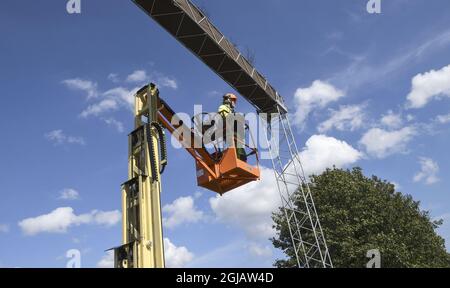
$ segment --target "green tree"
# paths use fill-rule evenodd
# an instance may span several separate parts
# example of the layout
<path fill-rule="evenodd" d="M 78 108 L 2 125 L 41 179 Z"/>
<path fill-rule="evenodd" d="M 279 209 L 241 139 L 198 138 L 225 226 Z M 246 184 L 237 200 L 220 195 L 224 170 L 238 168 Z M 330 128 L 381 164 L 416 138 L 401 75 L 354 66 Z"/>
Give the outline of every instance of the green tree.
<path fill-rule="evenodd" d="M 414 201 L 410 195 L 405 195 L 395 191 L 394 185 L 375 176 L 368 178 L 363 175 L 362 169 L 345 170 L 333 168 L 328 169 L 320 175 L 313 175 L 310 180 L 310 187 L 334 266 L 339 267 L 364 267 L 369 260 L 366 256 L 367 251 L 373 249 L 379 249 L 381 256 L 381 267 L 450 267 L 450 257 L 445 248 L 444 239 L 437 234 L 435 230 L 442 224 L 443 220 L 435 221 L 431 220 L 429 212 L 420 210 L 419 201 Z M 283 250 L 288 259 L 275 261 L 274 266 L 281 267 L 292 267 L 297 263 L 293 253 L 289 230 L 285 221 L 282 209 L 272 215 L 277 234 L 272 240 L 274 246 Z M 306 241 L 312 241 L 311 235 L 303 235 Z"/>

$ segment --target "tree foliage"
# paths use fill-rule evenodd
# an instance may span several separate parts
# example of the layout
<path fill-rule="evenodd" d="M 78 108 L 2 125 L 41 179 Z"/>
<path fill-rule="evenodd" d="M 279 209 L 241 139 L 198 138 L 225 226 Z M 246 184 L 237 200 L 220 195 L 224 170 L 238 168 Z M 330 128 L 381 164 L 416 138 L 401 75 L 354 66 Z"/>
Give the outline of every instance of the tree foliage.
<path fill-rule="evenodd" d="M 444 239 L 437 234 L 436 230 L 443 221 L 432 221 L 428 211 L 420 211 L 419 201 L 414 201 L 410 195 L 405 195 L 395 191 L 395 186 L 374 176 L 370 178 L 364 176 L 361 168 L 355 168 L 351 170 L 333 169 L 328 169 L 320 175 L 313 175 L 310 179 L 310 187 L 334 266 L 339 267 L 364 267 L 369 260 L 366 256 L 367 250 L 378 249 L 381 253 L 381 267 L 450 267 L 450 257 L 445 248 Z M 278 267 L 289 267 L 296 266 L 296 261 L 294 256 L 289 231 L 281 207 L 278 212 L 273 215 L 274 224 L 277 234 L 272 240 L 274 246 L 283 250 L 288 259 L 276 261 L 274 265 Z M 307 241 L 312 241 L 312 235 L 303 235 Z"/>

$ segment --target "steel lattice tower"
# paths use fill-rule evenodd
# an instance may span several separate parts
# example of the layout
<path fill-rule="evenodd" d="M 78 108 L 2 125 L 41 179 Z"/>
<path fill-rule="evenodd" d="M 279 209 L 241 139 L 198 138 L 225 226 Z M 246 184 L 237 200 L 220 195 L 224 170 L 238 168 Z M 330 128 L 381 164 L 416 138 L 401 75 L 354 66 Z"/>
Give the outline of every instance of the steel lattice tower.
<path fill-rule="evenodd" d="M 277 185 L 281 200 L 283 212 L 288 226 L 294 252 L 298 267 L 311 268 L 332 268 L 333 266 L 330 255 L 320 223 L 319 218 L 310 189 L 301 164 L 299 153 L 291 127 L 288 114 L 280 112 L 272 115 L 272 119 L 266 119 L 267 123 L 267 138 Z M 269 139 L 280 139 L 277 141 L 269 141 Z"/>

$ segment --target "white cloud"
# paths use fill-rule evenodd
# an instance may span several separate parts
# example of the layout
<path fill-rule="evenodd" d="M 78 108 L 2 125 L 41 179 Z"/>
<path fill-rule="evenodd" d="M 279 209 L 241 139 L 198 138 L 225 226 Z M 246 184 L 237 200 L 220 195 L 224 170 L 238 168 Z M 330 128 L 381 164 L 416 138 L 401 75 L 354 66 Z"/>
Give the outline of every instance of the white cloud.
<path fill-rule="evenodd" d="M 450 97 L 450 65 L 438 70 L 432 70 L 428 72 L 421 74 L 416 75 L 412 80 L 412 87 L 410 92 L 407 97 L 407 108 L 421 108 L 425 106 L 428 102 L 434 99 L 437 99 L 443 96 Z"/>
<path fill-rule="evenodd" d="M 416 182 L 424 181 L 427 185 L 430 185 L 435 183 L 439 181 L 439 179 L 437 175 L 439 171 L 439 167 L 437 163 L 431 159 L 429 158 L 424 157 L 420 157 L 419 162 L 421 166 L 421 170 L 414 176 L 413 181 Z"/>
<path fill-rule="evenodd" d="M 97 89 L 97 83 L 91 81 L 78 78 L 64 80 L 61 82 L 69 88 L 86 92 L 86 97 L 89 103 L 89 104 L 80 114 L 80 118 L 87 118 L 91 116 L 102 117 L 103 122 L 110 126 L 116 128 L 119 132 L 123 132 L 123 124 L 111 117 L 103 117 L 104 114 L 119 110 L 123 108 L 133 112 L 135 102 L 134 95 L 141 87 L 135 87 L 131 89 L 119 86 L 102 92 Z M 143 69 L 137 70 L 127 76 L 124 82 L 128 85 L 131 83 L 138 85 L 151 81 L 162 87 L 167 87 L 173 89 L 177 89 L 178 85 L 176 80 L 161 73 L 156 71 L 149 73 Z M 121 81 L 116 73 L 110 73 L 107 78 L 114 83 L 122 82 Z"/>
<path fill-rule="evenodd" d="M 445 114 L 447 115 L 439 115 L 436 117 L 436 121 L 442 124 L 450 123 L 450 114 Z"/>
<path fill-rule="evenodd" d="M 137 87 L 130 89 L 129 89 L 122 87 L 118 87 L 111 89 L 103 93 L 103 96 L 109 98 L 109 99 L 113 99 L 122 106 L 129 109 L 133 112 L 134 106 L 134 95 L 140 88 L 141 87 Z"/>
<path fill-rule="evenodd" d="M 178 88 L 178 84 L 177 84 L 176 80 L 170 78 L 165 76 L 161 76 L 163 77 L 158 78 L 158 84 L 164 87 L 173 88 L 171 89 L 176 89 Z"/>
<path fill-rule="evenodd" d="M 226 268 L 236 267 L 236 263 L 238 262 L 240 267 L 241 266 L 245 267 L 245 262 L 249 260 L 248 253 L 248 242 L 244 240 L 238 239 L 226 242 L 224 245 L 217 246 L 211 250 L 207 251 L 201 255 L 196 255 L 192 262 L 189 263 L 188 267 L 197 268 L 207 267 Z M 249 266 L 254 267 L 255 265 Z"/>
<path fill-rule="evenodd" d="M 213 91 L 210 91 L 206 94 L 210 97 L 218 97 L 223 95 L 225 93 L 222 93 L 216 90 L 211 90 Z"/>
<path fill-rule="evenodd" d="M 334 102 L 344 96 L 344 92 L 327 83 L 320 80 L 314 81 L 310 87 L 306 88 L 298 88 L 295 93 L 294 98 L 295 105 L 296 110 L 294 116 L 294 124 L 300 127 L 304 127 L 304 123 L 309 114 L 315 109 L 319 109 L 323 108 L 329 104 L 329 103 Z"/>
<path fill-rule="evenodd" d="M 248 246 L 249 253 L 254 256 L 259 257 L 265 258 L 273 256 L 272 255 L 272 251 L 271 247 L 267 246 L 264 246 L 254 242 L 251 242 Z"/>
<path fill-rule="evenodd" d="M 360 140 L 360 144 L 364 145 L 368 154 L 378 158 L 384 158 L 392 154 L 406 152 L 406 146 L 413 137 L 417 132 L 415 128 L 411 126 L 400 129 L 401 130 L 389 131 L 378 128 L 373 128 L 367 131 Z"/>
<path fill-rule="evenodd" d="M 5 224 L 0 224 L 0 233 L 8 233 L 9 231 L 9 225 Z"/>
<path fill-rule="evenodd" d="M 118 223 L 121 218 L 121 214 L 118 210 L 104 212 L 104 211 L 93 210 L 91 213 L 76 215 L 72 207 L 60 207 L 47 214 L 25 219 L 19 222 L 18 224 L 24 234 L 30 236 L 42 233 L 66 233 L 69 228 L 73 226 L 78 226 L 84 224 L 96 224 L 106 226 L 112 226 Z"/>
<path fill-rule="evenodd" d="M 70 207 L 61 207 L 56 209 L 48 214 L 43 215 L 32 218 L 28 218 L 23 220 L 19 222 L 19 226 L 26 235 L 34 235 L 42 232 L 57 233 L 65 233 L 70 226 L 84 224 L 89 223 L 90 219 L 90 216 L 86 214 L 80 215 L 78 216 L 73 213 L 73 209 Z"/>
<path fill-rule="evenodd" d="M 103 121 L 107 124 L 114 127 L 120 133 L 124 132 L 124 126 L 122 122 L 115 119 L 111 117 L 109 118 L 104 118 Z"/>
<path fill-rule="evenodd" d="M 171 268 L 181 268 L 185 266 L 194 259 L 194 254 L 189 251 L 186 247 L 182 246 L 175 246 L 168 238 L 164 238 L 165 260 L 166 267 Z"/>
<path fill-rule="evenodd" d="M 113 82 L 114 83 L 115 83 L 119 82 L 119 78 L 117 74 L 115 73 L 110 73 L 107 78 L 109 80 Z"/>
<path fill-rule="evenodd" d="M 341 168 L 355 163 L 363 157 L 362 153 L 355 149 L 350 145 L 344 141 L 323 135 L 312 135 L 306 142 L 305 146 L 300 153 L 300 158 L 306 175 L 319 174 L 327 168 L 331 168 L 334 166 Z"/>
<path fill-rule="evenodd" d="M 415 118 L 415 116 L 410 114 L 406 115 L 406 120 L 409 122 L 413 121 Z"/>
<path fill-rule="evenodd" d="M 168 214 L 168 217 L 163 217 L 164 225 L 169 228 L 173 228 L 184 223 L 196 223 L 200 221 L 204 216 L 203 211 L 197 210 L 194 204 L 194 199 L 190 196 L 187 197 L 180 197 L 175 200 L 170 204 L 165 205 L 162 209 L 164 213 Z"/>
<path fill-rule="evenodd" d="M 80 113 L 81 118 L 86 118 L 92 115 L 97 116 L 108 111 L 115 110 L 119 109 L 118 108 L 118 104 L 116 100 L 114 99 L 104 99 L 99 102 L 92 105 L 90 105 L 84 110 Z"/>
<path fill-rule="evenodd" d="M 130 90 L 126 88 L 120 87 L 116 87 L 105 92 L 101 95 L 103 99 L 93 104 L 89 105 L 86 109 L 82 111 L 80 115 L 82 118 L 86 118 L 89 116 L 99 116 L 112 111 L 118 110 L 122 107 L 132 111 L 134 106 L 134 95 L 139 88 L 137 87 Z M 112 123 L 106 123 L 110 125 Z"/>
<path fill-rule="evenodd" d="M 92 222 L 96 224 L 101 225 L 108 227 L 114 226 L 115 225 L 121 221 L 122 216 L 121 212 L 117 210 L 107 211 L 102 211 L 94 210 L 91 212 L 92 218 Z"/>
<path fill-rule="evenodd" d="M 78 90 L 86 92 L 87 96 L 88 99 L 97 97 L 98 96 L 97 83 L 88 80 L 84 80 L 79 78 L 75 78 L 73 79 L 67 79 L 62 81 L 62 83 L 66 85 L 69 88 L 74 90 Z"/>
<path fill-rule="evenodd" d="M 265 167 L 260 167 L 261 171 L 261 180 L 250 183 L 236 189 L 221 196 L 218 195 L 209 199 L 210 205 L 214 213 L 220 221 L 231 224 L 240 228 L 244 231 L 249 238 L 254 239 L 267 239 L 275 235 L 272 226 L 273 222 L 271 218 L 271 213 L 277 209 L 281 205 L 273 170 Z"/>
<path fill-rule="evenodd" d="M 383 115 L 380 121 L 381 124 L 387 127 L 392 129 L 396 129 L 401 127 L 403 123 L 403 120 L 400 114 L 396 114 L 391 110 L 389 110 L 387 114 Z"/>
<path fill-rule="evenodd" d="M 177 89 L 178 85 L 175 79 L 169 77 L 159 72 L 155 71 L 154 71 L 149 74 L 147 71 L 143 70 L 137 70 L 132 73 L 133 74 L 128 75 L 126 81 L 130 83 L 136 83 L 153 82 L 159 86 L 163 87 L 167 87 L 173 89 Z"/>
<path fill-rule="evenodd" d="M 318 130 L 321 134 L 332 129 L 335 128 L 340 131 L 348 130 L 353 131 L 363 126 L 365 117 L 364 109 L 367 105 L 363 104 L 361 105 L 356 105 L 340 106 L 339 110 L 331 110 L 331 117 L 327 120 L 323 122 L 319 125 Z"/>
<path fill-rule="evenodd" d="M 99 268 L 114 268 L 114 251 L 112 250 L 108 251 L 106 253 L 97 264 L 96 266 Z"/>
<path fill-rule="evenodd" d="M 58 145 L 69 144 L 73 144 L 86 145 L 85 141 L 82 137 L 78 137 L 67 135 L 60 129 L 56 130 L 54 130 L 49 132 L 45 134 L 45 138 L 53 143 Z"/>
<path fill-rule="evenodd" d="M 396 190 L 399 191 L 397 190 L 402 189 L 402 186 L 398 183 L 393 181 L 389 182 L 394 185 Z"/>
<path fill-rule="evenodd" d="M 79 192 L 74 189 L 68 188 L 66 188 L 61 191 L 60 190 L 60 194 L 59 199 L 68 200 L 75 200 L 79 199 Z"/>
<path fill-rule="evenodd" d="M 325 37 L 327 40 L 338 41 L 343 39 L 344 35 L 345 34 L 341 31 L 334 31 L 330 33 L 329 32 L 326 36 L 325 34 Z"/>
<path fill-rule="evenodd" d="M 127 76 L 126 81 L 129 82 L 137 83 L 148 82 L 149 77 L 146 72 L 145 70 L 136 70 L 129 75 Z"/>

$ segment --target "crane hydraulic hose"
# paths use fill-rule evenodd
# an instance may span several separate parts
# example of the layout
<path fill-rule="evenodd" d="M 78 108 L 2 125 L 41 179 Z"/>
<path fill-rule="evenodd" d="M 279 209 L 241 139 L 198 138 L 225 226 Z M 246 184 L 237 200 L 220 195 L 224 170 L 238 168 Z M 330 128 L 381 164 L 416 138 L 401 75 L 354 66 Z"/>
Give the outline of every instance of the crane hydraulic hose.
<path fill-rule="evenodd" d="M 162 174 L 163 173 L 168 162 L 167 152 L 166 139 L 165 132 L 163 128 L 160 124 L 156 122 L 152 122 L 152 126 L 156 129 L 158 133 L 158 137 L 160 141 L 160 146 L 159 144 L 160 150 L 160 163 L 161 167 L 160 174 Z"/>
<path fill-rule="evenodd" d="M 166 140 L 165 133 L 162 126 L 158 122 L 153 122 L 146 125 L 147 142 L 148 142 L 150 157 L 150 167 L 152 175 L 152 181 L 156 181 L 160 179 L 158 179 L 158 175 L 163 173 L 166 166 L 168 162 L 167 159 L 167 153 Z M 161 170 L 157 173 L 157 163 L 158 159 L 156 159 L 156 154 L 154 150 L 154 145 L 153 138 L 151 134 L 152 132 L 152 128 L 156 129 L 160 141 L 159 145 L 160 149 L 160 162 Z"/>

